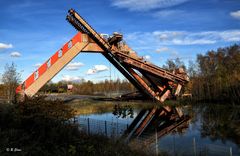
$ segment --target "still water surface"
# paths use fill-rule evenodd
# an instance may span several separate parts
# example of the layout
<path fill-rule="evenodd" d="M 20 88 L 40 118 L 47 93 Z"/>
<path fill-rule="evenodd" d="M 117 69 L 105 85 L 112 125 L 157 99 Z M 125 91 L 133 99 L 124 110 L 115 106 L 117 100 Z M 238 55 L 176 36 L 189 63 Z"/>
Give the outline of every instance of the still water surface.
<path fill-rule="evenodd" d="M 160 151 L 165 151 L 171 155 L 204 155 L 229 156 L 233 155 L 236 156 L 240 156 L 240 107 L 235 107 L 223 105 L 202 105 L 187 106 L 181 107 L 185 115 L 189 115 L 191 119 L 186 128 L 186 126 L 180 130 L 176 130 L 169 133 L 158 138 L 149 145 L 153 147 L 153 151 L 155 146 Z M 100 114 L 83 115 L 77 118 L 86 119 L 98 120 L 129 125 L 131 124 L 134 119 L 139 113 L 142 109 L 133 109 L 130 113 L 128 112 L 123 115 L 116 113 L 114 109 L 113 112 L 108 112 Z M 152 136 L 151 132 L 147 132 L 141 137 L 144 138 L 147 136 Z M 125 126 L 125 129 L 123 128 L 124 131 L 128 126 Z M 154 144 L 152 144 L 157 142 L 157 146 Z"/>

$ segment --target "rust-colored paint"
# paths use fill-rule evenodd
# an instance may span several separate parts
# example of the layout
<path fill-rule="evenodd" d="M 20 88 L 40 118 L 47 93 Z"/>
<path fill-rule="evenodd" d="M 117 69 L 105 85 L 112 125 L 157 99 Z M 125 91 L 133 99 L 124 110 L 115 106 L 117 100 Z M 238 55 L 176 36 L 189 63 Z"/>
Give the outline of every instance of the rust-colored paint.
<path fill-rule="evenodd" d="M 70 49 L 63 56 L 59 57 L 58 61 L 56 62 L 50 66 L 49 67 L 46 72 L 43 73 L 37 80 L 35 80 L 33 84 L 26 89 L 25 88 L 24 92 L 26 95 L 31 97 L 35 95 L 42 87 L 58 73 L 76 56 L 81 52 L 81 50 L 89 43 L 85 43 L 81 42 L 83 43 L 77 43 Z M 48 65 L 50 65 L 49 63 Z M 34 78 L 36 79 L 36 77 Z"/>
<path fill-rule="evenodd" d="M 61 54 L 63 55 L 70 49 L 71 49 L 72 46 L 73 47 L 77 42 L 81 42 L 81 34 L 79 31 L 70 41 L 66 42 L 62 48 L 63 53 Z M 69 48 L 69 44 L 71 41 L 71 46 L 71 48 L 70 46 Z"/>
<path fill-rule="evenodd" d="M 51 58 L 51 64 L 54 64 L 58 59 L 58 55 L 59 49 Z"/>
<path fill-rule="evenodd" d="M 34 74 L 35 73 L 31 74 L 25 82 L 25 88 L 28 88 L 34 81 Z"/>
<path fill-rule="evenodd" d="M 74 46 L 77 42 L 82 42 L 81 35 L 83 34 L 79 32 L 72 38 L 72 42 Z"/>
<path fill-rule="evenodd" d="M 95 43 L 88 43 L 87 46 L 80 52 L 94 53 L 104 53 L 105 51 Z"/>
<path fill-rule="evenodd" d="M 157 108 L 155 107 L 151 109 L 151 110 L 141 123 L 137 129 L 136 132 L 137 136 L 138 135 L 143 131 L 147 123 L 150 122 L 151 118 L 152 120 L 152 116 L 154 116 L 156 111 L 157 111 Z"/>
<path fill-rule="evenodd" d="M 63 47 L 56 52 L 51 58 L 51 66 L 55 64 L 62 63 L 61 70 L 70 60 L 60 59 L 60 57 L 67 56 L 72 59 L 72 53 L 67 53 L 72 47 L 71 51 L 75 51 L 74 56 L 84 49 L 87 51 L 93 49 L 93 52 L 101 52 L 95 48 L 100 46 L 103 50 L 108 53 L 103 55 L 120 70 L 123 75 L 127 77 L 135 86 L 138 89 L 150 97 L 154 98 L 158 101 L 162 102 L 171 94 L 171 90 L 167 90 L 163 95 L 162 93 L 162 87 L 169 85 L 176 87 L 175 82 L 183 85 L 189 81 L 184 75 L 175 74 L 167 71 L 156 66 L 146 61 L 142 58 L 138 56 L 134 52 L 134 55 L 132 54 L 125 53 L 127 48 L 129 53 L 132 49 L 124 47 L 126 48 L 117 47 L 113 48 L 108 41 L 102 38 L 82 17 L 77 13 L 71 9 L 66 19 L 78 30 L 85 32 L 81 27 L 82 26 L 87 30 L 88 34 L 84 34 L 79 32 L 69 41 L 63 45 Z M 149 74 L 158 79 L 164 80 L 159 87 L 158 83 L 153 87 L 146 82 L 138 73 L 133 70 L 133 68 L 136 70 L 145 72 Z M 29 90 L 25 90 L 29 95 L 35 94 L 42 85 L 44 85 L 45 81 L 40 81 L 41 86 L 36 82 Z M 48 70 L 46 61 L 38 70 L 38 77 L 43 80 L 45 79 L 43 75 Z M 34 72 L 25 82 L 26 89 L 32 84 L 34 83 Z M 85 47 L 77 48 L 72 48 L 77 42 L 82 42 L 81 45 Z M 56 67 L 51 68 L 48 69 L 56 69 L 56 74 L 60 69 Z M 91 42 L 95 42 L 96 46 L 95 44 L 90 45 Z M 61 56 L 59 56 L 59 52 L 61 49 Z M 171 82 L 167 84 L 166 80 Z M 76 24 L 77 21 L 80 25 Z M 64 61 L 59 61 L 59 59 L 62 60 Z M 53 77 L 54 75 L 50 76 Z M 33 94 L 30 93 L 34 92 Z"/>
<path fill-rule="evenodd" d="M 20 84 L 16 89 L 16 94 L 20 93 L 22 89 L 22 86 Z"/>
<path fill-rule="evenodd" d="M 170 90 L 166 90 L 165 93 L 164 92 L 160 99 L 160 102 L 164 102 L 169 96 L 171 93 L 171 91 Z"/>
<path fill-rule="evenodd" d="M 149 63 L 144 62 L 144 60 L 134 57 L 132 57 L 126 54 L 119 52 L 117 52 L 116 55 L 124 61 L 128 65 L 138 69 L 144 70 L 144 72 L 146 72 L 156 76 L 159 77 L 165 78 L 166 79 L 171 81 L 169 82 L 174 82 L 176 81 L 180 83 L 184 84 L 189 81 L 185 78 L 179 75 L 174 74 L 161 68 L 155 66 Z"/>
<path fill-rule="evenodd" d="M 39 75 L 39 78 L 47 69 L 47 63 L 42 64 L 38 69 Z"/>
<path fill-rule="evenodd" d="M 154 98 L 159 101 L 159 97 L 148 85 L 132 68 L 127 68 L 130 73 L 131 73 L 134 78 L 138 80 L 138 81 L 142 86 L 148 93 L 149 94 Z"/>
<path fill-rule="evenodd" d="M 144 140 L 145 145 L 149 145 L 150 144 L 156 140 L 156 135 L 157 137 L 158 138 L 159 138 L 167 134 L 168 134 L 174 130 L 178 129 L 180 130 L 181 128 L 179 127 L 184 127 L 183 125 L 185 125 L 185 127 L 189 127 L 188 126 L 191 119 L 190 117 L 185 116 L 181 119 L 176 121 L 168 126 L 163 128 L 159 131 L 158 130 L 157 134 L 154 133 L 153 135 L 149 137 Z"/>
<path fill-rule="evenodd" d="M 62 48 L 62 55 L 63 55 L 69 50 L 68 47 L 68 41 L 67 44 L 66 42 Z"/>
<path fill-rule="evenodd" d="M 59 58 L 58 57 L 58 53 L 61 49 L 62 51 L 62 55 L 63 55 L 71 48 L 68 48 L 68 43 L 71 41 L 72 43 L 72 47 L 77 43 L 82 41 L 82 37 L 81 39 L 82 33 L 78 32 L 72 39 L 73 40 L 68 41 L 69 42 L 65 43 L 63 47 L 57 51 L 50 57 L 51 61 L 51 66 L 56 62 L 57 62 Z M 25 89 L 27 89 L 34 81 L 34 73 L 30 75 L 25 81 Z M 48 69 L 47 65 L 47 61 L 39 67 L 38 70 L 39 77 Z M 19 93 L 22 89 L 21 85 L 19 85 L 16 90 L 17 93 Z"/>

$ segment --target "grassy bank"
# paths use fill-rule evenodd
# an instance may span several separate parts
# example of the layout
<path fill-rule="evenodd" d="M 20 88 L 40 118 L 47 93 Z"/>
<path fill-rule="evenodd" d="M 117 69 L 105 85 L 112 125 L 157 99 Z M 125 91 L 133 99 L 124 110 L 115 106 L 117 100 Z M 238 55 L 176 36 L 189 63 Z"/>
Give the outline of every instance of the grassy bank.
<path fill-rule="evenodd" d="M 146 152 L 142 149 L 138 149 L 137 146 L 133 148 L 120 141 L 114 141 L 103 136 L 89 135 L 78 131 L 78 127 L 70 123 L 66 122 L 68 118 L 74 116 L 73 112 L 70 107 L 64 104 L 60 101 L 46 101 L 42 99 L 31 99 L 26 102 L 15 105 L 0 105 L 0 156 L 17 155 L 23 156 L 28 155 L 34 156 L 37 155 L 51 156 L 52 155 L 63 156 L 70 155 L 68 156 L 89 155 L 117 155 L 121 156 L 130 155 L 146 155 Z M 6 151 L 10 148 L 21 150 L 17 152 Z"/>
<path fill-rule="evenodd" d="M 133 101 L 128 101 L 130 102 L 124 101 L 105 101 L 90 99 L 78 99 L 69 102 L 65 104 L 68 105 L 74 110 L 75 114 L 75 115 L 86 114 L 100 113 L 109 112 L 113 111 L 115 105 L 125 106 L 129 106 L 132 108 L 138 109 L 145 108 L 149 108 L 155 106 L 161 106 L 160 104 L 151 102 Z"/>
<path fill-rule="evenodd" d="M 105 112 L 109 112 L 113 111 L 115 105 L 119 105 L 123 107 L 126 106 L 128 106 L 134 109 L 138 109 L 149 108 L 156 106 L 156 107 L 169 106 L 174 106 L 172 107 L 179 106 L 188 105 L 192 103 L 192 101 L 190 100 L 167 100 L 162 104 L 157 102 L 149 101 L 118 101 L 110 100 L 108 101 L 100 100 L 92 98 L 89 98 L 85 99 L 77 99 L 64 103 L 69 106 L 74 110 L 75 114 L 75 115 L 86 114 L 91 114 L 98 113 L 100 114 Z"/>

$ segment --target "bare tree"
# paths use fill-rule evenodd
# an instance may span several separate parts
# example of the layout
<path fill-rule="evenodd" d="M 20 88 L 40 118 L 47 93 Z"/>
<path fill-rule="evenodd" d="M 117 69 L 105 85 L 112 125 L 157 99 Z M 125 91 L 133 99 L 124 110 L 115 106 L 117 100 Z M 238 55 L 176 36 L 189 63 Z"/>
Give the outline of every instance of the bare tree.
<path fill-rule="evenodd" d="M 7 64 L 5 66 L 5 70 L 2 76 L 2 81 L 4 84 L 5 90 L 4 88 L 5 95 L 7 98 L 9 103 L 13 103 L 16 102 L 16 93 L 15 91 L 17 87 L 20 82 L 20 74 L 17 72 L 16 67 L 16 66 L 13 62 L 11 65 Z"/>

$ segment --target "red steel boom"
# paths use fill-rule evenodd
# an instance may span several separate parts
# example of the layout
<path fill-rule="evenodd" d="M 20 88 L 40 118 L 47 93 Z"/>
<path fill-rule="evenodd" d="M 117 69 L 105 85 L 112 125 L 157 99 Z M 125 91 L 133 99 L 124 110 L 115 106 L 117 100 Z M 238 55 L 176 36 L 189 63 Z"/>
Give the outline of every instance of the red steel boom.
<path fill-rule="evenodd" d="M 160 102 L 164 102 L 166 98 L 173 96 L 178 96 L 182 87 L 189 81 L 187 76 L 185 72 L 181 68 L 172 72 L 167 71 L 147 61 L 140 57 L 124 42 L 122 42 L 124 36 L 118 33 L 114 33 L 112 37 L 105 38 L 96 32 L 77 12 L 72 9 L 70 9 L 67 16 L 67 20 L 79 31 L 71 40 L 64 44 L 62 48 L 60 49 L 44 63 L 32 74 L 17 88 L 16 92 L 21 94 L 23 96 L 32 96 L 36 94 L 40 88 L 55 76 L 59 72 L 75 57 L 81 52 L 91 52 L 100 53 L 108 59 L 130 82 L 143 94 L 148 97 Z"/>

